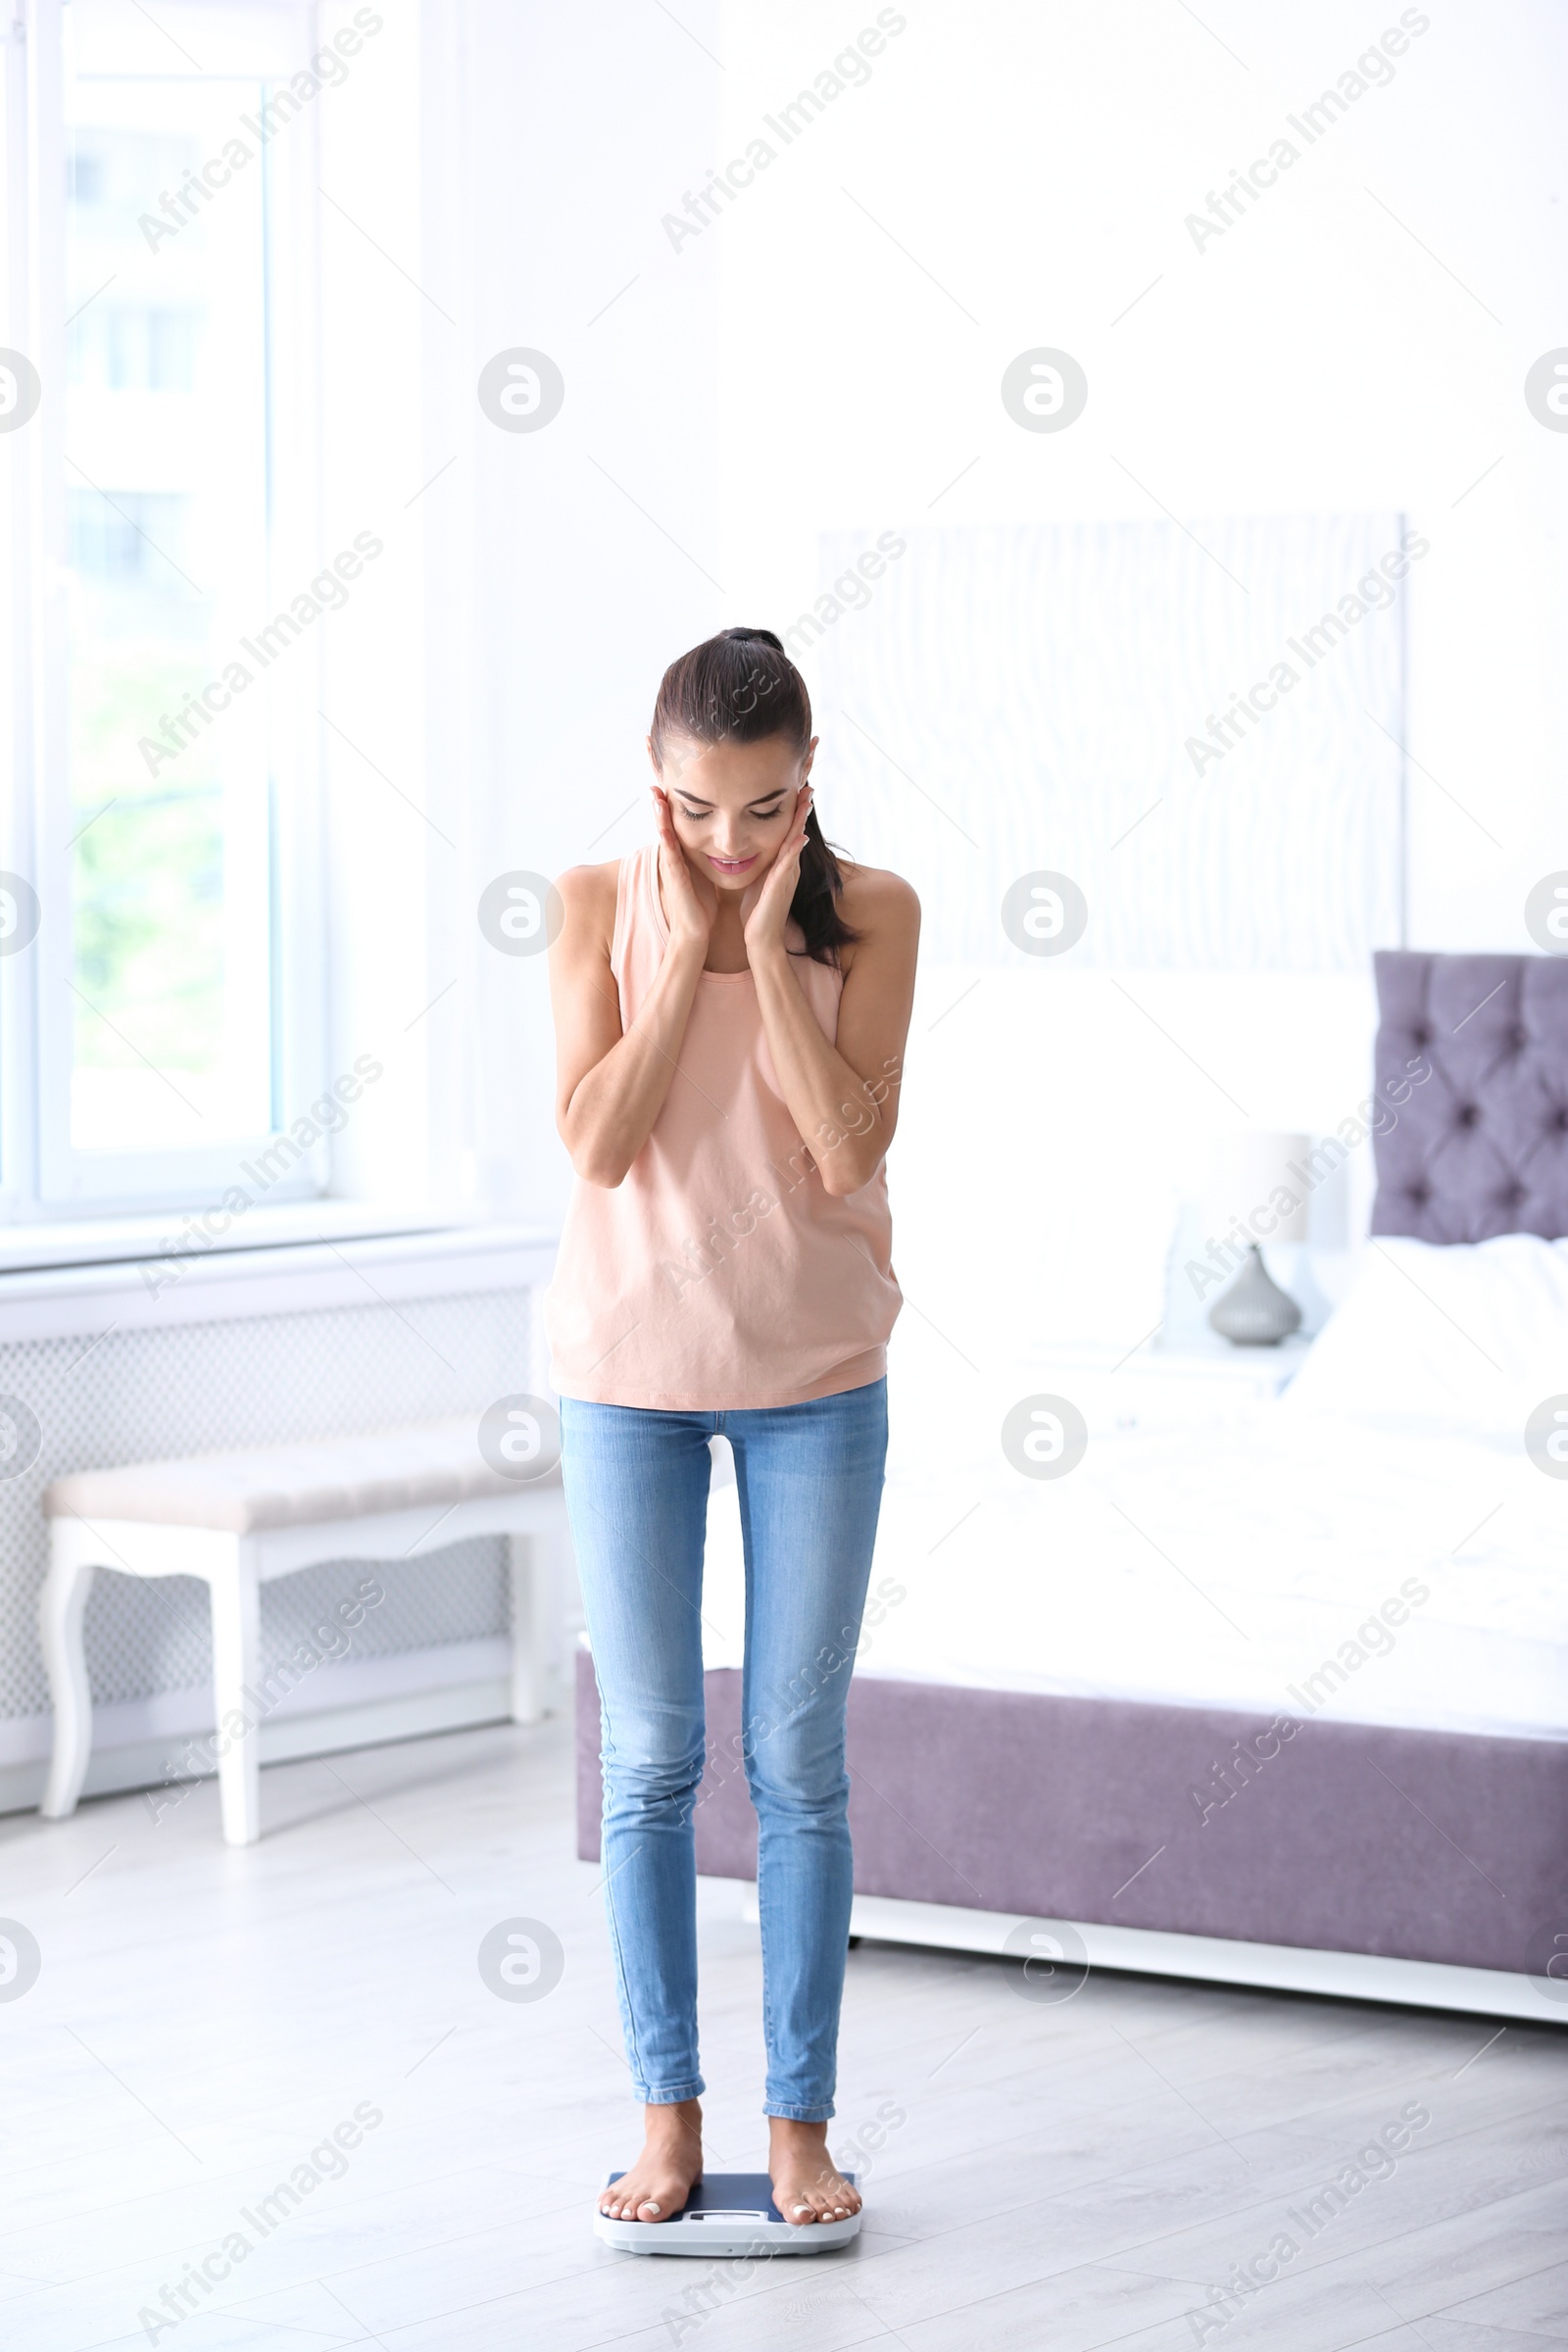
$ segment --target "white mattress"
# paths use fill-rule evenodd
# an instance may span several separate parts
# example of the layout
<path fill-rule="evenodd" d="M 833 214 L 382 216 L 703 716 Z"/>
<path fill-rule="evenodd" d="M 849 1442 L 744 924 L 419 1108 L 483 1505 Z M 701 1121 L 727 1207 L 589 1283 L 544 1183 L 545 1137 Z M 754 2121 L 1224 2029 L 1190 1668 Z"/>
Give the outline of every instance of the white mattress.
<path fill-rule="evenodd" d="M 1257 1404 L 1223 1425 L 1157 1434 L 1095 1435 L 1083 1463 L 1060 1480 L 1028 1481 L 1009 1467 L 994 1440 L 956 1446 L 944 1431 L 910 1426 L 908 1398 L 896 1424 L 859 1674 L 1548 1739 L 1568 1739 L 1568 1483 L 1542 1474 L 1514 1439 L 1473 1437 L 1409 1415 L 1332 1419 Z M 743 1614 L 734 1488 L 716 1490 L 710 1514 L 705 1649 L 709 1665 L 739 1664 Z M 1411 1580 L 1427 1592 L 1398 1627 L 1362 1629 Z M 1308 1684 L 1327 1659 L 1340 1663 L 1344 1685 Z"/>

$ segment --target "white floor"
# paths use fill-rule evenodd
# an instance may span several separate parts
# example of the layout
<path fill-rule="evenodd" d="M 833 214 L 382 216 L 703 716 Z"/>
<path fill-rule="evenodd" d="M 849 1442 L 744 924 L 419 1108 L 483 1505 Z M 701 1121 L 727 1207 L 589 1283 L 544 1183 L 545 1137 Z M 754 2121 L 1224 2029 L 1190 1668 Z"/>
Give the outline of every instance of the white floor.
<path fill-rule="evenodd" d="M 862 1943 L 850 1958 L 835 2148 L 842 2153 L 883 2110 L 901 2116 L 869 2168 L 866 2228 L 851 2250 L 746 2270 L 611 2254 L 588 2228 L 596 2183 L 636 2145 L 594 1869 L 573 1859 L 567 1726 L 485 1730 L 267 1770 L 261 1846 L 223 1848 L 210 1784 L 155 1822 L 143 1798 L 100 1799 L 66 1824 L 0 1820 L 1 1911 L 37 1936 L 43 1969 L 23 1997 L 0 2001 L 6 2145 L 0 2237 L 0 2341 L 12 2352 L 177 2344 L 185 2352 L 378 2343 L 390 2352 L 571 2352 L 701 2342 L 704 2352 L 901 2343 L 912 2352 L 1152 2351 L 1222 2341 L 1227 2350 L 1524 2352 L 1568 2337 L 1568 2032 L 1100 1974 L 1059 2006 L 1025 2001 L 1002 1961 Z M 758 1946 L 731 1887 L 703 1888 L 704 2041 L 712 2169 L 752 2169 L 762 2161 Z M 546 1999 L 514 2004 L 488 1990 L 475 1958 L 487 1929 L 514 1916 L 547 1922 L 565 1948 L 564 1976 Z M 1431 2114 L 1388 2178 L 1371 2179 L 1309 2234 L 1300 2209 L 1410 2102 Z M 1200 2329 L 1192 2315 L 1285 2233 L 1298 2248 L 1278 2278 Z M 162 2298 L 213 2257 L 233 2271 L 176 2324 Z M 362 2105 L 381 2118 L 347 2156 L 311 2158 Z M 257 2205 L 303 2165 L 300 2204 L 268 2227 Z"/>

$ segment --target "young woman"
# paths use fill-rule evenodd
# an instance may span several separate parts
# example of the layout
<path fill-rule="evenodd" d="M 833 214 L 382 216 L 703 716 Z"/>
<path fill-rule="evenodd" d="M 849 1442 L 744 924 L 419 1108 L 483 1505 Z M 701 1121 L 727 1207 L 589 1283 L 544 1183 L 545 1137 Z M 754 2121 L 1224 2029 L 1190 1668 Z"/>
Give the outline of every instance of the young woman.
<path fill-rule="evenodd" d="M 599 2210 L 651 2224 L 678 2215 L 702 2168 L 693 1814 L 705 1759 L 701 1604 L 710 1437 L 723 1433 L 734 1448 L 747 1575 L 742 1753 L 757 1816 L 771 2177 L 778 2210 L 799 2226 L 855 2212 L 860 2200 L 826 2154 L 852 1890 L 843 1722 L 880 1503 L 886 1443 L 885 1345 L 902 1300 L 891 1265 L 884 1157 L 894 1130 L 915 967 L 919 906 L 896 875 L 838 861 L 821 836 L 808 780 L 816 746 L 806 685 L 771 632 L 734 628 L 687 653 L 664 673 L 649 737 L 657 841 L 625 858 L 562 876 L 564 919 L 551 956 L 559 1055 L 558 1122 L 578 1178 L 545 1312 L 563 1422 L 564 1474 L 602 1704 L 605 1889 L 628 2062 L 645 2108 L 646 2145 Z"/>

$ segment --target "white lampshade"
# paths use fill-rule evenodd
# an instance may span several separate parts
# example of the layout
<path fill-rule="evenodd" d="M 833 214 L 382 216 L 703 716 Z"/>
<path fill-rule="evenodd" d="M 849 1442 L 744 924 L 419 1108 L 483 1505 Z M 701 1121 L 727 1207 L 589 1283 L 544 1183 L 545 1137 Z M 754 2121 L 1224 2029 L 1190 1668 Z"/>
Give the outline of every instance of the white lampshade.
<path fill-rule="evenodd" d="M 1215 1140 L 1205 1208 L 1211 1234 L 1218 1238 L 1238 1225 L 1258 1243 L 1301 1244 L 1307 1240 L 1309 1178 L 1302 1165 L 1312 1140 L 1303 1132 L 1247 1130 Z M 1275 1199 L 1281 1193 L 1291 1196 L 1294 1206 Z"/>

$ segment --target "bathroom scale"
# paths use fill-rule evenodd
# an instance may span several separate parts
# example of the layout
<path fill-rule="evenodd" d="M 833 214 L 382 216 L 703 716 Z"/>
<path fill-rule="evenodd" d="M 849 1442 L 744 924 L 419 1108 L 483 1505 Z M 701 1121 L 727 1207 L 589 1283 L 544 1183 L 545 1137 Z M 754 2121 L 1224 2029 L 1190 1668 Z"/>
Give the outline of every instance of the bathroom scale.
<path fill-rule="evenodd" d="M 771 2180 L 765 2173 L 750 2174 L 706 2174 L 694 2186 L 680 2215 L 673 2220 L 644 2223 L 594 2215 L 594 2231 L 606 2244 L 628 2252 L 719 2258 L 757 2257 L 828 2251 L 847 2243 L 858 2233 L 861 2218 L 858 2212 L 840 2221 L 799 2225 L 788 2224 L 773 2205 Z M 621 2171 L 608 2176 L 607 2188 L 625 2176 Z M 857 2177 L 848 2171 L 842 2176 L 854 2185 Z"/>

